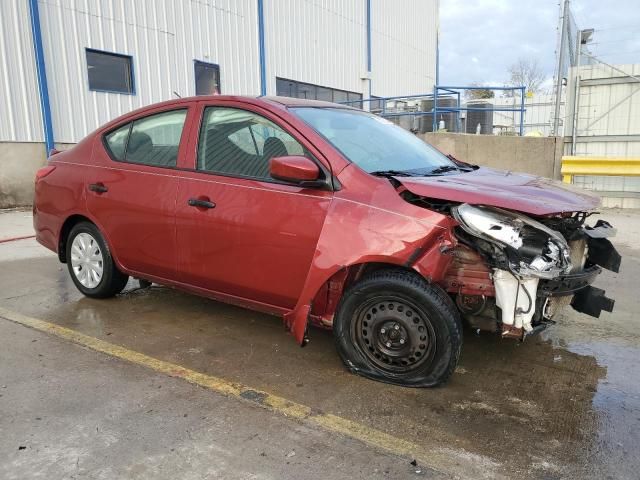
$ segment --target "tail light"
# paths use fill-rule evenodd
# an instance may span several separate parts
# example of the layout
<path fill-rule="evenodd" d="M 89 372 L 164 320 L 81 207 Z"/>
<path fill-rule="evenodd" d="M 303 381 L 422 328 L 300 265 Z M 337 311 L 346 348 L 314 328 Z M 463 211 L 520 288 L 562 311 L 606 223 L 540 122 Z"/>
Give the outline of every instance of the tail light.
<path fill-rule="evenodd" d="M 55 170 L 57 168 L 54 166 L 46 166 L 37 170 L 35 178 L 35 183 L 38 183 L 38 181 L 47 176 Z"/>

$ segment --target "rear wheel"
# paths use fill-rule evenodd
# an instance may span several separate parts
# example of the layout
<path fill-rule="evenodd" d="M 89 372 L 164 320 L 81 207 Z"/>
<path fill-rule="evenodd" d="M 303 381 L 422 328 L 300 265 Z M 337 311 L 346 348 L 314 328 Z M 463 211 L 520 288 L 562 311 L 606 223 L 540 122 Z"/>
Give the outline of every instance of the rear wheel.
<path fill-rule="evenodd" d="M 105 298 L 113 296 L 120 292 L 127 284 L 128 276 L 119 271 L 114 262 L 109 249 L 100 232 L 94 224 L 87 222 L 82 222 L 75 225 L 70 232 L 66 244 L 66 255 L 68 270 L 75 285 L 85 296 L 96 298 Z"/>
<path fill-rule="evenodd" d="M 347 291 L 343 297 L 334 321 L 334 333 L 338 351 L 344 362 L 351 371 L 373 379 L 400 385 L 416 387 L 430 387 L 445 382 L 453 372 L 457 364 L 462 342 L 462 327 L 457 310 L 446 293 L 437 286 L 430 284 L 416 273 L 400 270 L 387 269 L 375 272 L 364 278 Z"/>

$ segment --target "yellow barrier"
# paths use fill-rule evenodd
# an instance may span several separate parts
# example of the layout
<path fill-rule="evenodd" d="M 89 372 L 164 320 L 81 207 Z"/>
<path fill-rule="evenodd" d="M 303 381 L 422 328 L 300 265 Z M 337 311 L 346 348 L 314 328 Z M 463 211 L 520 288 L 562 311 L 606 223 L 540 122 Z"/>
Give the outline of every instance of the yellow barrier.
<path fill-rule="evenodd" d="M 602 176 L 640 176 L 640 158 L 608 157 L 591 157 L 563 156 L 561 170 L 563 181 L 565 183 L 573 183 L 573 175 L 579 175 Z"/>

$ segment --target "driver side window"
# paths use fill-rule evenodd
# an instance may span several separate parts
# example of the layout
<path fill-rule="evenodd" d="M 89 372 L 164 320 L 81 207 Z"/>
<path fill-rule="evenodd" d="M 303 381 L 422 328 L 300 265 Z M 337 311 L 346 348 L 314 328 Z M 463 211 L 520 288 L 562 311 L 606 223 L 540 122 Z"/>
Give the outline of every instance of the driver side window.
<path fill-rule="evenodd" d="M 304 148 L 290 135 L 272 122 L 261 116 L 251 112 L 234 108 L 214 107 L 206 107 L 199 137 L 198 154 L 198 169 L 219 174 L 267 180 L 272 180 L 269 174 L 269 160 L 274 157 L 290 155 L 305 155 Z"/>

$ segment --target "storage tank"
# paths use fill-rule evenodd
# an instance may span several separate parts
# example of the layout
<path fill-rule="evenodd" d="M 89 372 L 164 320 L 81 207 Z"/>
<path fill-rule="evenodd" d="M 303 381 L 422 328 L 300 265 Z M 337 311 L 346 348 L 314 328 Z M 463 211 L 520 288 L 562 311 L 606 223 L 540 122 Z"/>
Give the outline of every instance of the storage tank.
<path fill-rule="evenodd" d="M 474 100 L 466 103 L 467 108 L 482 109 L 487 111 L 466 110 L 466 133 L 477 134 L 477 127 L 480 123 L 480 134 L 493 134 L 493 104 L 484 100 Z"/>

